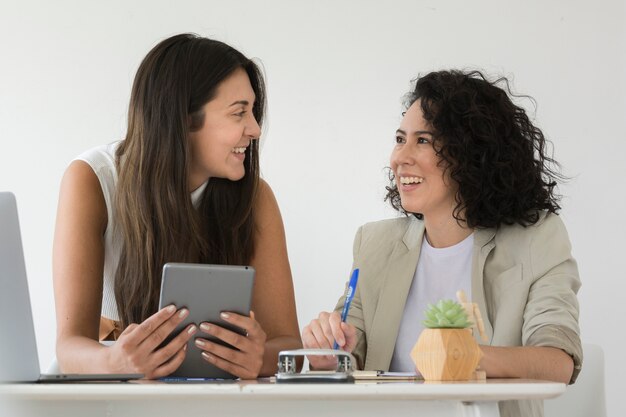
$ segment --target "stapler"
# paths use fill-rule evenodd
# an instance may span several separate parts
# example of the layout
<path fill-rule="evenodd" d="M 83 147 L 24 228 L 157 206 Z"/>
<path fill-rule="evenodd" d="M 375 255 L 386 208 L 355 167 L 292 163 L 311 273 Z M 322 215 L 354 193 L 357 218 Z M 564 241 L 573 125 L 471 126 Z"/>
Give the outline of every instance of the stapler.
<path fill-rule="evenodd" d="M 353 382 L 354 379 L 352 374 L 355 368 L 356 360 L 352 354 L 341 350 L 327 349 L 300 349 L 279 352 L 278 359 L 278 371 L 276 378 L 276 383 L 295 382 L 320 383 L 330 383 Z M 310 370 L 299 373 L 296 367 L 296 358 L 300 356 L 337 356 L 337 368 L 334 370 Z"/>

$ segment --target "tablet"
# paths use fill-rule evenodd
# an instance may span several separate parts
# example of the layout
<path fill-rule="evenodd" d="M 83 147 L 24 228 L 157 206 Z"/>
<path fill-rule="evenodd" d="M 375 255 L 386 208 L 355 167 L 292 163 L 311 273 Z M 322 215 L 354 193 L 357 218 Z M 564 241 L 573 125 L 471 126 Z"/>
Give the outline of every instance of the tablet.
<path fill-rule="evenodd" d="M 176 305 L 178 309 L 185 307 L 189 310 L 189 315 L 172 333 L 164 343 L 168 342 L 191 323 L 198 325 L 203 322 L 209 322 L 231 330 L 243 335 L 246 331 L 226 322 L 220 318 L 220 313 L 226 311 L 248 316 L 250 309 L 255 270 L 249 266 L 237 266 L 173 263 L 166 263 L 163 268 L 159 306 L 159 309 L 171 304 Z M 186 357 L 181 365 L 170 377 L 185 378 L 235 379 L 237 377 L 212 365 L 202 358 L 201 351 L 195 344 L 195 337 L 202 337 L 220 344 L 228 345 L 224 342 L 199 331 L 188 343 Z"/>

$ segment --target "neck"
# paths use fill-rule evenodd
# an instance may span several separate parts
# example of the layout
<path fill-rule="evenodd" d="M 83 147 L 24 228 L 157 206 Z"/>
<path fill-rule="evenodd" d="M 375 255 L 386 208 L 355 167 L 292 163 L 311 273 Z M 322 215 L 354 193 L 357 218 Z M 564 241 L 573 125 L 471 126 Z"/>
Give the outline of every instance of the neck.
<path fill-rule="evenodd" d="M 194 191 L 199 188 L 202 184 L 208 180 L 207 176 L 190 174 L 188 179 L 189 191 L 190 193 Z"/>
<path fill-rule="evenodd" d="M 425 215 L 424 220 L 426 232 L 426 236 L 430 245 L 436 248 L 443 248 L 452 246 L 462 241 L 473 233 L 473 229 L 466 227 L 463 223 L 459 224 L 455 218 L 451 216 L 439 219 L 427 218 Z"/>

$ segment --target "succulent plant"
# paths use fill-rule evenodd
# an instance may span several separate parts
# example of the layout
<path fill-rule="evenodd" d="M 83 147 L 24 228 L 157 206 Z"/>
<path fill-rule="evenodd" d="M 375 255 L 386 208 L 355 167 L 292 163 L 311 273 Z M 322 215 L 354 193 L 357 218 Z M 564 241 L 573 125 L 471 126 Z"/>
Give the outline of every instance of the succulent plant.
<path fill-rule="evenodd" d="M 423 322 L 424 326 L 428 328 L 466 328 L 472 325 L 463 306 L 457 302 L 452 300 L 440 300 L 436 305 L 429 304 L 428 308 L 425 312 L 426 318 Z"/>

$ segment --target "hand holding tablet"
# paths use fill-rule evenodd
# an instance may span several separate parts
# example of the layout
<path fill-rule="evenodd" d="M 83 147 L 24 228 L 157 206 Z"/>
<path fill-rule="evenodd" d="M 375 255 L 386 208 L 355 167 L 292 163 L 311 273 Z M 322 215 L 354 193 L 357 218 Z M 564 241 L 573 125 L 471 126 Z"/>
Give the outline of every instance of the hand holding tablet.
<path fill-rule="evenodd" d="M 192 325 L 184 326 L 185 331 L 179 332 L 176 337 L 169 337 L 165 343 L 164 339 L 176 328 L 180 327 L 189 313 L 185 308 L 178 309 L 173 305 L 168 305 L 155 313 L 139 324 L 134 323 L 127 326 L 114 344 L 107 348 L 108 354 L 108 363 L 115 367 L 114 371 L 118 373 L 126 372 L 134 372 L 144 374 L 146 379 L 154 379 L 164 377 L 172 373 L 183 361 L 185 357 L 185 347 L 196 331 L 198 326 Z"/>
<path fill-rule="evenodd" d="M 208 362 L 233 375 L 243 379 L 256 379 L 263 364 L 266 335 L 259 323 L 255 320 L 253 311 L 249 317 L 233 313 L 223 312 L 220 317 L 229 323 L 246 330 L 245 336 L 216 325 L 205 323 L 200 324 L 200 330 L 205 333 L 195 339 L 196 346 L 202 350 L 201 356 Z M 208 339 L 204 335 L 208 335 L 220 339 L 216 342 Z M 226 346 L 219 342 L 226 342 Z"/>

